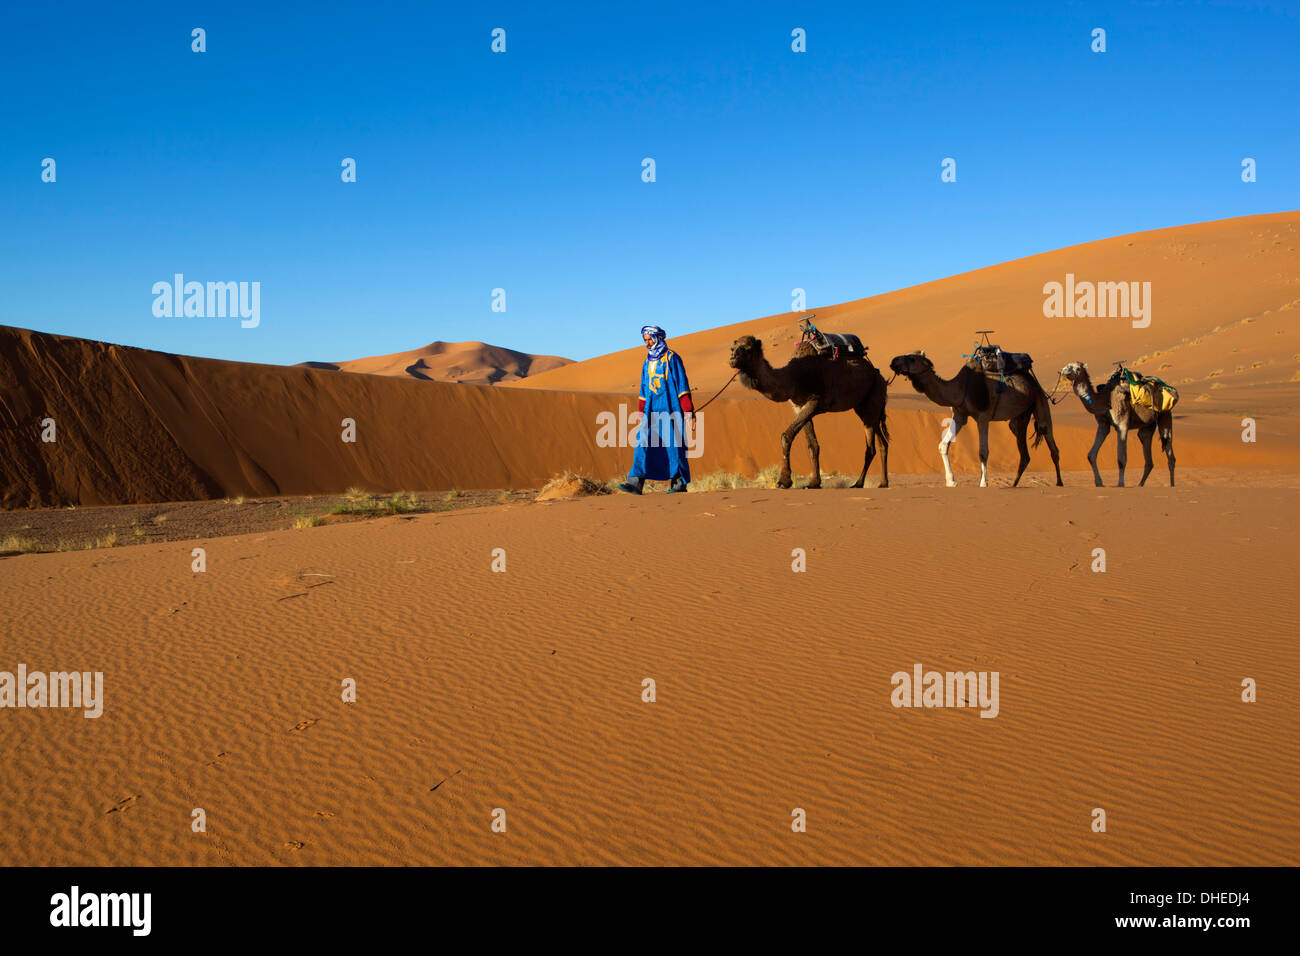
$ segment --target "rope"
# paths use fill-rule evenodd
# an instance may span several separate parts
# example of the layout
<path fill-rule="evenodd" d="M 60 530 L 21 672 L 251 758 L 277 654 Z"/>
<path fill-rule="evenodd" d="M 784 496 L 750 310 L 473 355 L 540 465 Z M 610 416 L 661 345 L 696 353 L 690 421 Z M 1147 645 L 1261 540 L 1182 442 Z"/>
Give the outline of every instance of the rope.
<path fill-rule="evenodd" d="M 720 396 L 739 374 L 739 370 L 737 370 L 724 386 L 711 398 L 693 412 L 696 415 Z"/>

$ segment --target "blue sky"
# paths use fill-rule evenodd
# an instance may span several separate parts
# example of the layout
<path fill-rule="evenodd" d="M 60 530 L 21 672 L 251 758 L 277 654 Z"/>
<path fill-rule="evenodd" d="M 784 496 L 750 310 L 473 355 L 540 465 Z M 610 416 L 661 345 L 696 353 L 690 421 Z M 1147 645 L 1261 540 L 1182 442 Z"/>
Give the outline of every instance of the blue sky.
<path fill-rule="evenodd" d="M 806 288 L 810 307 L 864 297 L 1050 249 L 1137 230 L 1300 207 L 1300 3 L 827 4 L 320 4 L 8 4 L 0 34 L 0 323 L 169 351 L 267 363 L 346 359 L 464 338 L 579 359 L 638 344 L 641 324 L 657 323 L 676 335 L 791 309 L 791 288 Z M 223 318 L 155 318 L 151 285 L 180 272 L 191 280 L 261 282 L 261 324 L 253 330 Z M 356 158 L 357 183 L 340 182 L 342 158 Z M 207 53 L 191 52 L 191 28 L 206 29 Z M 1240 161 L 1257 160 L 1258 182 L 1241 182 Z M 957 160 L 957 182 L 940 182 L 943 158 Z M 494 27 L 506 29 L 507 53 L 490 52 Z M 642 158 L 655 158 L 657 182 L 641 182 Z M 1090 51 L 1094 27 L 1107 30 L 1105 54 Z M 40 181 L 44 157 L 56 159 L 57 182 Z M 793 28 L 806 30 L 807 53 L 791 52 Z M 506 312 L 490 310 L 496 287 L 506 289 Z"/>

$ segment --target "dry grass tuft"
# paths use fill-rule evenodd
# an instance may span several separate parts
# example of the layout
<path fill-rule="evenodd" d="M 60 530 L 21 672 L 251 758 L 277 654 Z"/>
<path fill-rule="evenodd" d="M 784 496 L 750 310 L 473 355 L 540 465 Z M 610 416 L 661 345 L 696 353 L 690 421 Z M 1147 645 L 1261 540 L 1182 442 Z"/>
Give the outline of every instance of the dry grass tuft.
<path fill-rule="evenodd" d="M 568 499 L 611 494 L 611 487 L 590 477 L 570 472 L 565 472 L 550 479 L 543 487 L 537 497 L 537 501 Z"/>

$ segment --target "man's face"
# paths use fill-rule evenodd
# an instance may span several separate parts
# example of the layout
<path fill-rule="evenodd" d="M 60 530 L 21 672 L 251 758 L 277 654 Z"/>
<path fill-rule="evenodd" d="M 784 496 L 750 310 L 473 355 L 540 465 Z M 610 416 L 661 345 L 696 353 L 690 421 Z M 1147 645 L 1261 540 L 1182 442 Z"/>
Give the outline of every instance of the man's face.
<path fill-rule="evenodd" d="M 652 347 L 654 343 L 655 339 L 653 335 L 647 332 L 643 334 L 643 339 L 646 346 L 648 348 Z"/>

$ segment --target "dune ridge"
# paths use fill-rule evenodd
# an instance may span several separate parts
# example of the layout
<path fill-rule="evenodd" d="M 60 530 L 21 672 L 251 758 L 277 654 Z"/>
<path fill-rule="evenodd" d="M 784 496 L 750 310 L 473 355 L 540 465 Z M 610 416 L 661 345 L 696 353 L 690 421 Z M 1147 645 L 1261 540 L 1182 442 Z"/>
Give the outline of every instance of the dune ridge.
<path fill-rule="evenodd" d="M 477 341 L 455 342 L 434 341 L 422 348 L 396 353 L 336 362 L 307 361 L 296 366 L 325 370 L 407 377 L 423 381 L 438 381 L 480 385 L 499 384 L 522 380 L 526 376 L 551 370 L 571 364 L 572 360 L 556 356 L 534 355 Z"/>
<path fill-rule="evenodd" d="M 1040 380 L 1049 389 L 1058 369 L 1069 361 L 1088 361 L 1094 377 L 1104 379 L 1118 359 L 1187 389 L 1198 416 L 1254 409 L 1259 416 L 1272 416 L 1289 441 L 1300 435 L 1289 419 L 1300 403 L 1300 210 L 1137 232 L 1050 251 L 868 298 L 840 304 L 809 306 L 820 329 L 858 334 L 876 365 L 885 369 L 893 355 L 925 348 L 942 376 L 955 373 L 979 329 L 996 329 L 995 340 L 1009 350 L 1032 352 Z M 682 355 L 696 388 L 712 390 L 727 381 L 730 343 L 744 333 L 762 338 L 774 364 L 780 364 L 798 340 L 796 321 L 806 313 L 783 313 L 678 336 L 667 321 L 670 345 Z M 1043 284 L 1063 281 L 1068 272 L 1081 281 L 1150 281 L 1154 308 L 1149 327 L 1140 330 L 1117 318 L 1045 318 Z M 633 347 L 514 382 L 511 388 L 624 391 L 636 389 L 643 348 Z M 893 390 L 890 403 L 913 402 L 907 390 Z"/>

